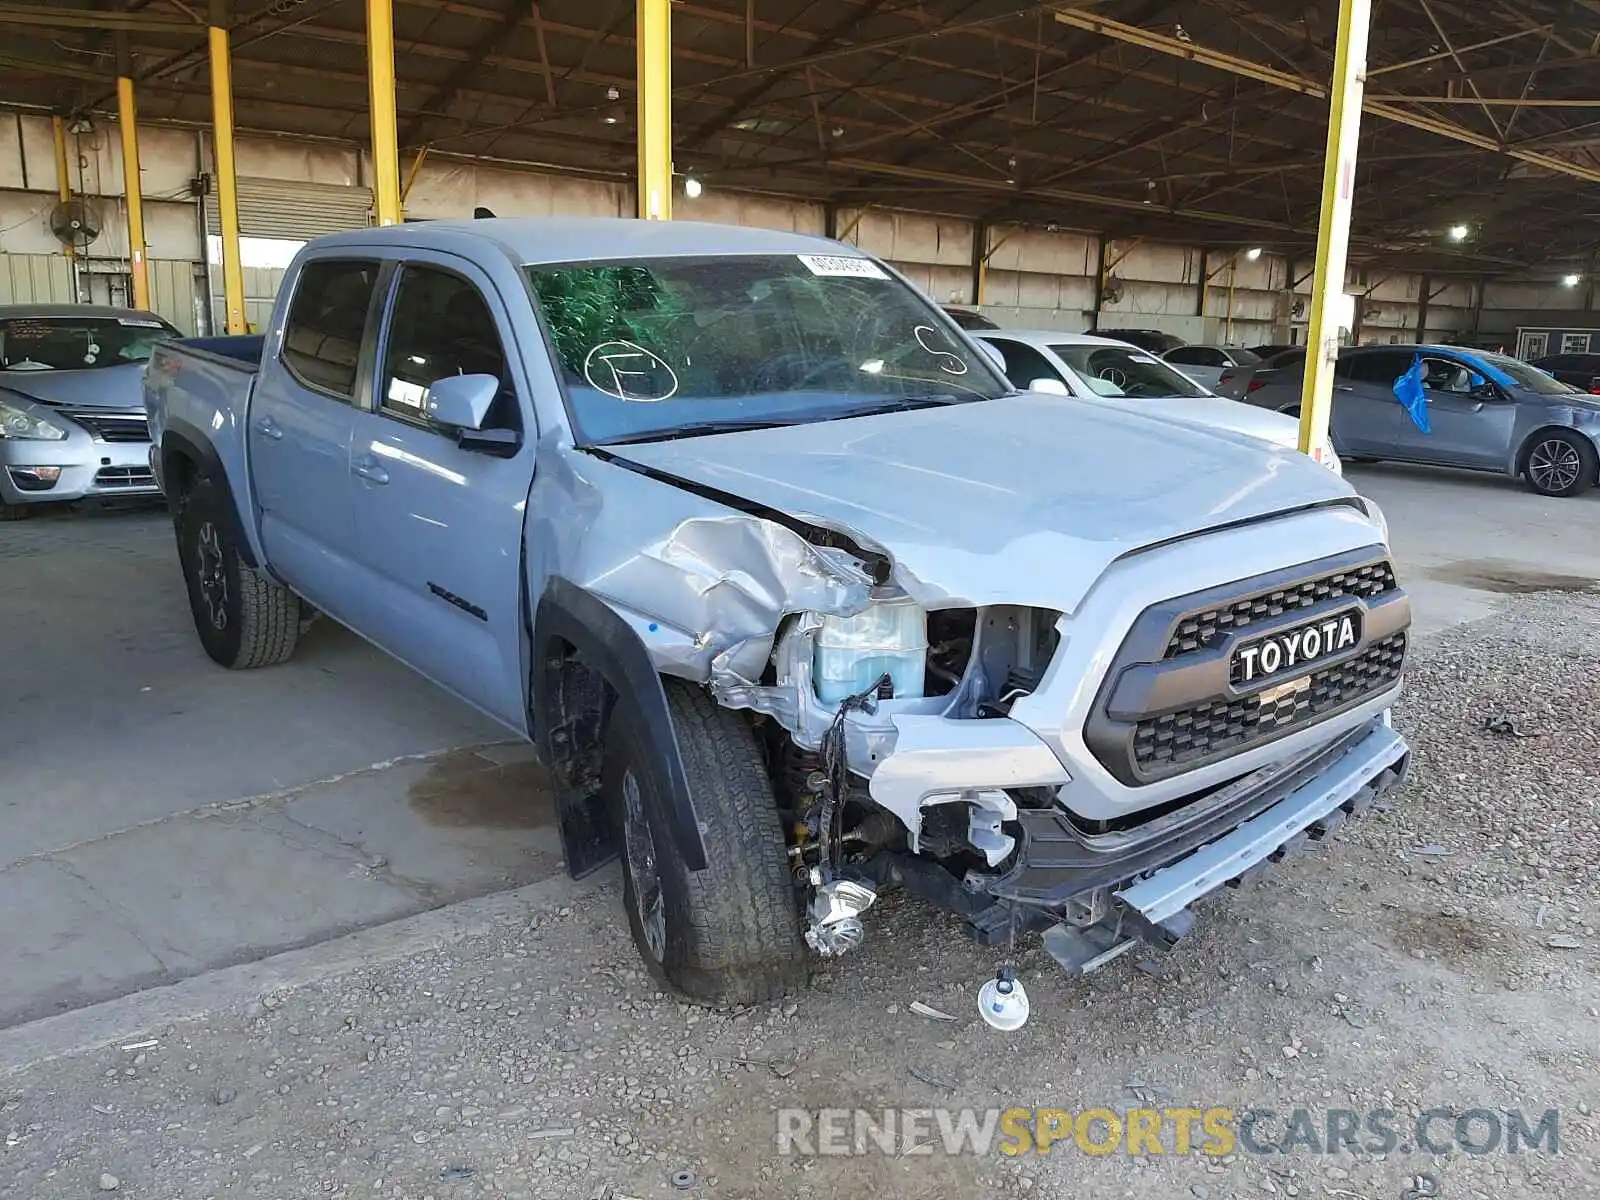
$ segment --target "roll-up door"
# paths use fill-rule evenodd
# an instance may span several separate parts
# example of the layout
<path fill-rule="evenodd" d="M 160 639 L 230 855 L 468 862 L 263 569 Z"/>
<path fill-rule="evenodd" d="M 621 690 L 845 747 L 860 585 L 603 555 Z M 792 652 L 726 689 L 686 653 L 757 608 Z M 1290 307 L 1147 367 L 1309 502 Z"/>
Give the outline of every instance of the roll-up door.
<path fill-rule="evenodd" d="M 260 178 L 241 177 L 238 181 L 238 201 L 240 233 L 246 236 L 299 240 L 306 240 L 319 235 L 366 227 L 371 223 L 372 194 L 369 188 Z M 205 197 L 208 231 L 213 234 L 221 233 L 215 194 Z"/>

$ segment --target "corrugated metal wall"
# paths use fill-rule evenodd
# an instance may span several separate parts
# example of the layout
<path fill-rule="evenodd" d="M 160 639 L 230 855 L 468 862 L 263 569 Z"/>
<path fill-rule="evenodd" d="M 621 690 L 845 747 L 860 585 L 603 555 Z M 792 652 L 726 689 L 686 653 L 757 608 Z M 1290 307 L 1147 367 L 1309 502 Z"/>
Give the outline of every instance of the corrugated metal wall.
<path fill-rule="evenodd" d="M 0 254 L 0 304 L 33 303 L 37 302 L 64 303 L 74 302 L 76 298 L 68 259 L 62 254 Z"/>

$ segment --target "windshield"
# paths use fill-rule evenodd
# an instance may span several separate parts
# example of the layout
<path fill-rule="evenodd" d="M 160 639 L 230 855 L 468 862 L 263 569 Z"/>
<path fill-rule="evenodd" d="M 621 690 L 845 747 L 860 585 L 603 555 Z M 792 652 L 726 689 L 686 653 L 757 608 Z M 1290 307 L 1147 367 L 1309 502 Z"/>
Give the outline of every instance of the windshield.
<path fill-rule="evenodd" d="M 0 318 L 0 370 L 20 371 L 85 370 L 148 361 L 156 343 L 180 336 L 177 331 L 154 317 L 131 315 L 124 317 L 91 317 L 51 316 Z"/>
<path fill-rule="evenodd" d="M 1496 369 L 1511 379 L 1518 388 L 1545 395 L 1571 394 L 1582 390 L 1564 383 L 1523 361 L 1504 355 L 1478 352 L 1473 356 L 1489 367 Z"/>
<path fill-rule="evenodd" d="M 1206 390 L 1172 367 L 1148 353 L 1131 347 L 1083 345 L 1051 345 L 1051 351 L 1076 373 L 1087 387 L 1098 395 L 1113 397 L 1152 398 L 1196 398 L 1210 395 Z"/>
<path fill-rule="evenodd" d="M 1011 391 L 986 357 L 950 326 L 932 305 L 869 258 L 813 255 L 758 255 L 671 258 L 526 268 L 562 373 L 575 431 L 581 441 L 647 440 L 726 426 L 805 423 L 924 402 L 947 403 L 996 398 Z"/>

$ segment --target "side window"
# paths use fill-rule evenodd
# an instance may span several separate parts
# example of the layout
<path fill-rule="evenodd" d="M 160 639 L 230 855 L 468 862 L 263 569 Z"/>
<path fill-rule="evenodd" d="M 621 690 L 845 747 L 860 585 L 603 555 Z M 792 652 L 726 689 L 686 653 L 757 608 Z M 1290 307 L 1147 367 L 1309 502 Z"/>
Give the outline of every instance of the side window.
<path fill-rule="evenodd" d="M 1008 340 L 990 339 L 1003 354 L 1006 362 L 1006 377 L 1018 389 L 1027 390 L 1035 379 L 1048 378 L 1064 382 L 1060 372 L 1036 349 L 1024 343 Z"/>
<path fill-rule="evenodd" d="M 451 375 L 484 374 L 500 379 L 501 388 L 485 422 L 484 428 L 518 429 L 521 423 L 510 374 L 493 316 L 478 289 L 466 279 L 447 271 L 418 265 L 404 267 L 394 303 L 380 381 L 380 412 L 451 434 L 455 431 L 438 426 L 423 413 L 423 396 L 429 384 Z"/>
<path fill-rule="evenodd" d="M 1591 335 L 1586 332 L 1583 333 L 1567 333 L 1563 335 L 1562 344 L 1562 353 L 1583 353 L 1589 351 Z"/>
<path fill-rule="evenodd" d="M 1168 363 L 1180 365 L 1211 365 L 1206 358 L 1203 348 L 1195 346 L 1187 346 L 1174 349 L 1163 356 Z"/>
<path fill-rule="evenodd" d="M 318 260 L 306 264 L 299 274 L 285 325 L 281 358 L 288 369 L 301 383 L 348 401 L 354 396 L 362 343 L 380 266 L 374 261 Z"/>
<path fill-rule="evenodd" d="M 1423 383 L 1428 390 L 1457 393 L 1467 393 L 1471 391 L 1471 371 L 1461 363 L 1449 359 L 1423 357 Z"/>
<path fill-rule="evenodd" d="M 1394 382 L 1410 366 L 1411 356 L 1402 354 L 1379 352 L 1353 355 L 1348 360 L 1348 377 L 1354 381 L 1392 386 Z"/>

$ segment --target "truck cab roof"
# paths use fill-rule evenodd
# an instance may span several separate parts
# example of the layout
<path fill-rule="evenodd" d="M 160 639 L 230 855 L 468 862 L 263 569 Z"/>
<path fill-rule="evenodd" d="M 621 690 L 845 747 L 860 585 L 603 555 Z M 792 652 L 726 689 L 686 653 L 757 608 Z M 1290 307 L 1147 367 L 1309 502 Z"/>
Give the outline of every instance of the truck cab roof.
<path fill-rule="evenodd" d="M 684 257 L 725 254 L 862 254 L 857 250 L 828 239 L 770 229 L 684 221 L 642 221 L 637 219 L 556 217 L 552 218 L 502 218 L 415 222 L 350 231 L 320 238 L 315 244 L 319 250 L 338 247 L 363 250 L 430 246 L 441 248 L 460 238 L 493 245 L 518 265 L 677 256 Z"/>

